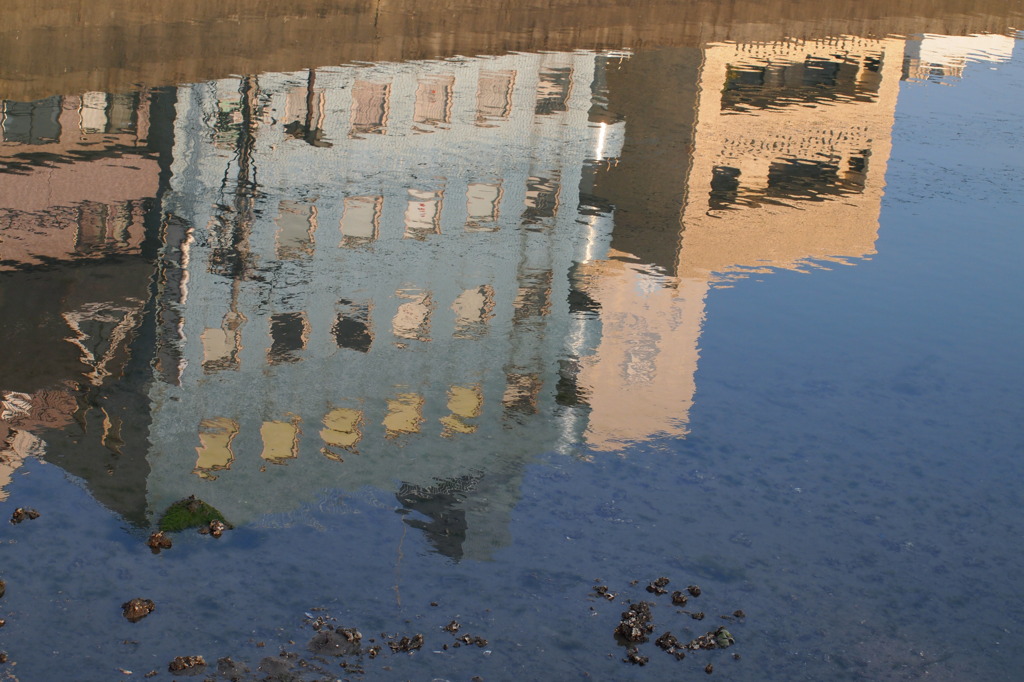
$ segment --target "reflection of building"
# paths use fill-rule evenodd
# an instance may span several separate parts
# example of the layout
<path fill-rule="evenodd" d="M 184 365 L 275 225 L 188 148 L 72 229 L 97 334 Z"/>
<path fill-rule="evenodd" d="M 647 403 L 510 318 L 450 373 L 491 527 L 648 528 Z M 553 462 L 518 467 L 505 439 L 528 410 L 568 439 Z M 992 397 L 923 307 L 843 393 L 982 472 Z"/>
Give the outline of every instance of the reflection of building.
<path fill-rule="evenodd" d="M 633 150 L 641 152 L 594 180 L 595 192 L 615 205 L 615 247 L 638 249 L 638 253 L 619 253 L 613 261 L 596 261 L 582 266 L 581 286 L 601 310 L 602 334 L 594 354 L 583 359 L 578 380 L 591 393 L 587 441 L 597 449 L 616 449 L 626 442 L 656 435 L 683 435 L 694 394 L 700 332 L 708 287 L 734 273 L 798 267 L 806 262 L 860 258 L 873 253 L 902 59 L 902 41 L 843 38 L 813 42 L 710 45 L 701 52 L 694 84 L 685 90 L 692 97 L 672 121 L 670 108 L 662 111 L 656 128 L 676 132 L 649 151 L 631 142 L 635 121 L 628 111 L 623 157 Z M 647 213 L 662 204 L 660 238 L 652 242 L 650 229 L 620 236 L 617 196 L 633 197 L 645 183 L 652 158 L 664 158 L 668 149 L 682 175 L 673 190 L 659 187 L 653 201 L 640 206 Z M 642 264 L 651 262 L 660 266 L 660 272 Z"/>
<path fill-rule="evenodd" d="M 978 61 L 991 62 L 1004 62 L 1010 59 L 1016 41 L 1012 36 L 995 34 L 959 36 L 924 34 L 908 39 L 904 64 L 904 78 L 915 80 L 937 80 L 962 77 L 965 68 L 969 63 Z"/>
<path fill-rule="evenodd" d="M 34 262 L 107 255 L 111 253 L 138 253 L 143 236 L 144 199 L 156 196 L 159 168 L 146 142 L 150 123 L 150 99 L 147 92 L 122 95 L 89 92 L 79 96 L 55 96 L 32 102 L 0 102 L 0 165 L 6 172 L 0 187 L 0 269 L 25 266 Z"/>
<path fill-rule="evenodd" d="M 2 102 L 0 160 L 0 272 L 0 347 L 4 347 L 0 389 L 0 470 L 17 466 L 27 453 L 42 456 L 87 479 L 96 497 L 135 522 L 145 522 L 144 496 L 147 405 L 137 392 L 148 374 L 146 310 L 152 266 L 144 253 L 148 225 L 158 225 L 157 194 L 162 144 L 168 131 L 168 102 L 164 92 L 123 94 L 88 93 L 24 103 Z"/>
<path fill-rule="evenodd" d="M 647 101 L 611 72 L 607 82 L 627 86 L 610 94 L 609 111 L 623 114 L 627 124 L 621 158 L 597 174 L 588 187 L 593 205 L 611 204 L 614 217 L 611 260 L 586 262 L 579 267 L 575 283 L 601 317 L 602 331 L 594 353 L 582 358 L 575 378 L 591 404 L 585 440 L 596 449 L 609 450 L 656 435 L 683 435 L 694 396 L 699 338 L 708 290 L 744 273 L 844 262 L 874 254 L 894 114 L 904 62 L 904 40 L 845 37 L 810 41 L 710 45 L 688 63 L 700 65 L 693 86 L 669 88 L 679 107 L 675 114 L 652 99 L 653 111 L 636 105 Z M 1013 41 L 996 36 L 942 40 L 930 35 L 915 45 L 933 67 L 961 64 L 967 59 L 1005 59 Z M 633 140 L 638 123 L 668 134 Z M 648 70 L 643 78 L 668 83 L 671 75 Z M 637 219 L 660 224 L 658 228 L 636 229 Z M 681 176 L 673 194 L 663 179 Z M 647 64 L 674 64 L 671 56 Z M 635 197 L 645 188 L 649 191 L 639 206 Z"/>
<path fill-rule="evenodd" d="M 598 138 L 611 153 L 622 125 L 590 125 L 587 119 L 598 62 L 593 54 L 553 54 L 318 69 L 315 74 L 271 74 L 179 88 L 173 178 L 164 202 L 166 247 L 161 255 L 157 357 L 162 382 L 155 384 L 149 495 L 153 510 L 193 491 L 237 521 L 292 506 L 324 487 L 403 486 L 399 499 L 415 514 L 441 515 L 421 527 L 429 534 L 459 526 L 460 542 L 437 542 L 453 554 L 483 556 L 507 534 L 504 520 L 514 502 L 522 460 L 560 442 L 567 422 L 555 419 L 559 362 L 570 326 L 568 271 L 601 236 L 578 225 L 576 186 Z M 318 134 L 296 134 L 295 121 Z"/>

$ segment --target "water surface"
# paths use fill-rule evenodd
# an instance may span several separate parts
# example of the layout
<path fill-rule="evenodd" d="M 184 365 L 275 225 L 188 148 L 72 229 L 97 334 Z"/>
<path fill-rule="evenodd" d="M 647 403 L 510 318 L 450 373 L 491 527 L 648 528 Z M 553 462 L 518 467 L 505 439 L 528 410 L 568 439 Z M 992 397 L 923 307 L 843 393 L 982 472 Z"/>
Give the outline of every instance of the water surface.
<path fill-rule="evenodd" d="M 42 517 L 4 529 L 3 672 L 18 680 L 136 678 L 184 654 L 244 662 L 254 679 L 471 679 L 663 679 L 704 673 L 731 679 L 1012 679 L 1020 666 L 1020 454 L 1022 447 L 1020 110 L 1024 89 L 1020 36 L 1008 15 L 870 13 L 851 20 L 807 13 L 806 25 L 751 28 L 748 21 L 694 17 L 680 39 L 608 15 L 601 41 L 556 33 L 532 44 L 512 27 L 466 57 L 446 48 L 413 47 L 298 66 L 291 51 L 183 66 L 169 57 L 149 85 L 87 90 L 125 77 L 84 50 L 82 78 L 50 75 L 47 59 L 3 101 L 0 189 L 0 333 L 3 339 L 1 513 L 32 506 Z M 218 507 L 236 527 L 219 539 L 180 532 L 173 549 L 153 556 L 143 542 L 164 509 L 192 493 Z M 318 616 L 362 631 L 366 644 L 423 633 L 420 651 L 319 659 L 307 648 Z M 648 665 L 631 666 L 613 632 L 629 600 L 655 602 Z M 685 641 L 726 623 L 737 645 L 676 660 L 653 645 L 666 629 Z M 643 588 L 660 575 L 703 590 L 685 609 L 706 612 L 701 622 Z M 121 618 L 120 604 L 138 595 L 156 601 L 157 611 L 135 625 Z M 487 645 L 459 646 L 441 627 L 454 620 Z"/>

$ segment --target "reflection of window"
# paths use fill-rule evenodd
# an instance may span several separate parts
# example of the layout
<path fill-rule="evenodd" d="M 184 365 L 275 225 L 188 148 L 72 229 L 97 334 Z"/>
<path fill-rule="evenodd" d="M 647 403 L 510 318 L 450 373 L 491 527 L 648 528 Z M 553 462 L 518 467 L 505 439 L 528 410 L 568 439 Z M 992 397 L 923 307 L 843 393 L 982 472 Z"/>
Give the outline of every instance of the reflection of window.
<path fill-rule="evenodd" d="M 263 447 L 261 458 L 270 463 L 282 465 L 287 464 L 288 460 L 294 459 L 298 456 L 299 446 L 299 437 L 301 433 L 299 426 L 301 419 L 294 415 L 290 421 L 271 421 L 263 422 L 260 431 Z"/>
<path fill-rule="evenodd" d="M 137 104 L 135 94 L 115 94 L 110 96 L 110 103 L 108 115 L 107 133 L 129 133 L 135 131 L 135 111 Z"/>
<path fill-rule="evenodd" d="M 572 80 L 572 67 L 553 67 L 541 71 L 539 75 L 535 111 L 536 115 L 546 115 L 568 111 L 568 101 L 570 96 Z"/>
<path fill-rule="evenodd" d="M 481 71 L 478 81 L 476 119 L 478 125 L 485 125 L 488 121 L 499 120 L 506 120 L 510 117 L 512 106 L 512 96 L 515 79 L 515 71 Z"/>
<path fill-rule="evenodd" d="M 107 94 L 102 92 L 87 92 L 82 95 L 80 115 L 80 128 L 83 133 L 104 133 L 107 129 Z"/>
<path fill-rule="evenodd" d="M 709 206 L 710 210 L 721 210 L 727 208 L 731 205 L 737 203 L 739 186 L 740 170 L 736 168 L 724 166 L 716 166 L 713 170 Z"/>
<path fill-rule="evenodd" d="M 769 168 L 766 195 L 771 198 L 825 201 L 827 194 L 835 194 L 839 186 L 838 166 L 831 161 L 821 161 L 802 159 L 782 159 L 772 163 Z"/>
<path fill-rule="evenodd" d="M 239 354 L 241 350 L 241 327 L 246 320 L 245 316 L 239 313 L 228 312 L 225 316 L 220 328 L 206 328 L 201 335 L 201 341 L 203 348 L 203 369 L 205 373 L 211 373 L 222 370 L 239 368 Z"/>
<path fill-rule="evenodd" d="M 268 363 L 277 364 L 295 362 L 299 360 L 294 352 L 304 349 L 309 335 L 309 326 L 304 312 L 296 312 L 292 313 L 279 313 L 271 316 L 271 346 L 268 352 Z"/>
<path fill-rule="evenodd" d="M 473 433 L 478 429 L 476 424 L 467 424 L 466 420 L 475 418 L 480 416 L 483 402 L 483 395 L 479 386 L 454 386 L 449 389 L 447 407 L 452 414 L 440 418 L 443 428 L 442 436 L 451 437 L 458 433 Z"/>
<path fill-rule="evenodd" d="M 436 75 L 422 78 L 418 81 L 415 99 L 414 112 L 414 123 L 432 126 L 436 126 L 440 124 L 447 124 L 451 122 L 452 95 L 455 80 L 454 76 L 444 76 Z"/>
<path fill-rule="evenodd" d="M 550 314 L 552 274 L 550 270 L 528 271 L 520 277 L 519 288 L 514 302 L 513 323 L 520 323 L 531 318 L 543 316 Z"/>
<path fill-rule="evenodd" d="M 386 433 L 386 438 L 395 438 L 401 435 L 416 433 L 420 430 L 420 426 L 423 422 L 422 412 L 424 400 L 421 396 L 415 393 L 405 393 L 387 400 L 388 411 L 383 421 Z"/>
<path fill-rule="evenodd" d="M 525 202 L 526 208 L 522 216 L 524 223 L 533 224 L 538 222 L 542 219 L 552 217 L 556 214 L 558 206 L 558 197 L 560 185 L 557 176 L 553 179 L 532 176 L 527 179 L 527 188 Z"/>
<path fill-rule="evenodd" d="M 501 181 L 494 183 L 470 183 L 467 188 L 467 218 L 466 229 L 470 231 L 494 231 L 498 229 L 497 221 L 499 216 L 499 208 L 503 194 Z"/>
<path fill-rule="evenodd" d="M 213 480 L 218 476 L 211 472 L 229 469 L 234 459 L 232 443 L 239 430 L 239 424 L 234 420 L 222 417 L 205 419 L 200 422 L 199 429 L 200 446 L 196 448 L 197 458 L 193 473 L 202 478 Z"/>
<path fill-rule="evenodd" d="M 430 293 L 419 290 L 401 290 L 395 293 L 399 297 L 408 301 L 400 305 L 392 321 L 393 334 L 397 337 L 412 340 L 429 341 L 430 323 L 430 317 L 434 307 L 434 303 Z"/>
<path fill-rule="evenodd" d="M 410 238 L 422 240 L 428 235 L 441 233 L 441 225 L 440 221 L 443 197 L 443 191 L 423 191 L 411 189 L 408 192 L 409 198 L 405 215 L 405 238 Z"/>
<path fill-rule="evenodd" d="M 451 307 L 455 314 L 455 328 L 453 334 L 455 338 L 474 339 L 480 338 L 486 334 L 488 321 L 493 317 L 494 301 L 494 289 L 489 284 L 475 288 L 465 290 L 456 298 Z"/>
<path fill-rule="evenodd" d="M 351 248 L 371 242 L 377 239 L 379 232 L 379 226 L 382 209 L 383 197 L 378 196 L 345 197 L 343 215 L 340 222 L 340 228 L 342 236 L 341 246 Z"/>
<path fill-rule="evenodd" d="M 344 299 L 339 301 L 340 310 L 331 331 L 339 348 L 345 348 L 365 353 L 369 351 L 373 341 L 373 337 L 370 323 L 370 314 L 371 306 L 367 303 L 355 303 Z"/>
<path fill-rule="evenodd" d="M 343 462 L 343 458 L 337 450 L 355 451 L 355 447 L 362 438 L 360 428 L 364 414 L 358 410 L 347 408 L 334 408 L 323 419 L 324 428 L 320 432 L 321 438 L 325 444 L 321 451 L 327 458 Z"/>
<path fill-rule="evenodd" d="M 311 93 L 307 87 L 293 87 L 286 93 L 285 107 L 281 122 L 286 130 L 294 128 L 293 124 L 305 125 L 308 120 L 311 129 L 322 129 L 325 116 L 325 94 L 323 89 L 315 89 Z M 311 110 L 306 109 L 311 106 Z"/>
<path fill-rule="evenodd" d="M 278 230 L 276 236 L 276 249 L 277 257 L 281 259 L 296 259 L 312 255 L 315 246 L 314 235 L 317 225 L 317 216 L 316 207 L 305 202 L 288 200 L 282 200 L 279 204 L 279 214 L 277 220 Z"/>
<path fill-rule="evenodd" d="M 384 134 L 389 111 L 390 83 L 375 83 L 367 81 L 356 81 L 352 87 L 352 107 L 350 136 L 357 136 L 361 134 Z"/>
<path fill-rule="evenodd" d="M 506 376 L 506 389 L 503 395 L 502 402 L 507 417 L 515 414 L 529 415 L 537 413 L 537 399 L 543 383 L 539 375 L 531 373 L 520 373 L 508 372 Z"/>
<path fill-rule="evenodd" d="M 881 53 L 863 58 L 851 55 L 807 56 L 804 61 L 773 63 L 767 61 L 728 65 L 722 96 L 722 110 L 764 109 L 834 99 L 846 99 L 869 102 L 876 98 L 880 82 L 878 75 Z"/>
<path fill-rule="evenodd" d="M 0 111 L 4 141 L 35 145 L 58 141 L 61 134 L 61 128 L 59 120 L 61 109 L 61 96 L 54 96 L 30 102 L 3 101 Z"/>

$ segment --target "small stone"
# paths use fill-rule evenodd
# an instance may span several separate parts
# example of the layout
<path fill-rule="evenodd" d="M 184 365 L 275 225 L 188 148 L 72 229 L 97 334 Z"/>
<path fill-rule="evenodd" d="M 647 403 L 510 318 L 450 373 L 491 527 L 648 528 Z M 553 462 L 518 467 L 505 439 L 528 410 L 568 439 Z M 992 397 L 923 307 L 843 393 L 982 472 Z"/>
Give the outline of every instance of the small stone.
<path fill-rule="evenodd" d="M 635 665 L 644 666 L 649 660 L 649 658 L 643 656 L 639 653 L 638 649 L 634 647 L 630 647 L 627 651 L 627 657 L 622 661 L 631 663 Z"/>
<path fill-rule="evenodd" d="M 178 656 L 170 662 L 168 668 L 169 672 L 180 672 L 205 666 L 206 663 L 202 656 Z"/>
<path fill-rule="evenodd" d="M 683 592 L 679 591 L 674 591 L 671 596 L 672 604 L 679 606 L 684 606 L 688 603 L 688 598 Z"/>
<path fill-rule="evenodd" d="M 667 593 L 665 586 L 669 584 L 670 580 L 666 577 L 659 577 L 659 578 L 650 583 L 646 588 L 647 591 L 656 594 L 661 595 Z"/>
<path fill-rule="evenodd" d="M 704 670 L 705 673 L 709 675 L 713 673 L 713 665 L 711 664 L 707 664 Z"/>
<path fill-rule="evenodd" d="M 39 512 L 33 509 L 22 508 L 18 507 L 13 513 L 11 519 L 11 523 L 14 525 L 19 524 L 26 520 L 34 520 L 40 516 Z"/>
<path fill-rule="evenodd" d="M 150 547 L 154 554 L 158 554 L 162 550 L 172 548 L 172 541 L 170 537 L 166 536 L 163 531 L 156 531 L 150 535 L 147 541 L 147 545 Z"/>
<path fill-rule="evenodd" d="M 687 590 L 691 596 L 695 597 L 699 597 L 701 594 L 701 588 L 696 585 L 691 585 L 687 587 Z"/>
<path fill-rule="evenodd" d="M 155 610 L 155 604 L 152 600 L 136 598 L 122 604 L 123 616 L 130 622 L 134 623 L 139 621 Z"/>

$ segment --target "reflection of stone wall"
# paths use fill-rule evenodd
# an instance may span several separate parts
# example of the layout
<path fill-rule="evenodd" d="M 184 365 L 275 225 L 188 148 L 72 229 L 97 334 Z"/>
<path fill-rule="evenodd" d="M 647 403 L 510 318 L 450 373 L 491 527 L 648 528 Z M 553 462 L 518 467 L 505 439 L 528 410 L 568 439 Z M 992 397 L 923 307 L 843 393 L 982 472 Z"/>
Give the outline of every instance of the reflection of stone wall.
<path fill-rule="evenodd" d="M 1022 25 L 1024 3 L 1020 0 L 767 0 L 629 0 L 549 0 L 545 1 L 475 0 L 460 2 L 456 12 L 448 2 L 393 0 L 300 0 L 284 3 L 261 0 L 184 0 L 170 4 L 140 4 L 132 0 L 61 1 L 13 0 L 4 3 L 0 47 L 0 96 L 30 100 L 62 91 L 98 90 L 121 91 L 138 82 L 160 85 L 223 77 L 227 74 L 291 70 L 313 65 L 442 57 L 464 54 L 500 54 L 512 51 L 599 49 L 665 46 L 695 46 L 713 40 L 773 41 L 791 37 L 852 34 L 865 35 L 1003 32 L 1010 25 Z"/>

